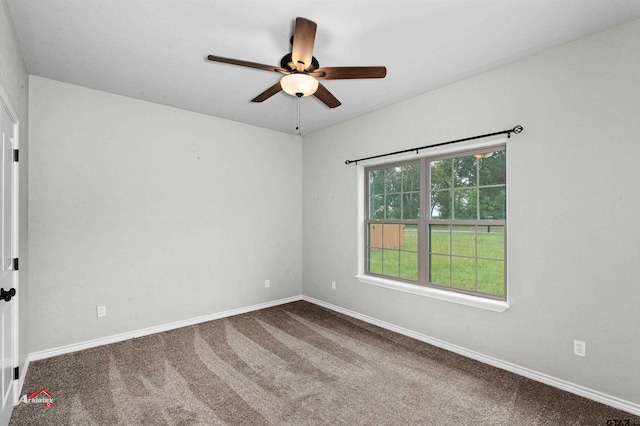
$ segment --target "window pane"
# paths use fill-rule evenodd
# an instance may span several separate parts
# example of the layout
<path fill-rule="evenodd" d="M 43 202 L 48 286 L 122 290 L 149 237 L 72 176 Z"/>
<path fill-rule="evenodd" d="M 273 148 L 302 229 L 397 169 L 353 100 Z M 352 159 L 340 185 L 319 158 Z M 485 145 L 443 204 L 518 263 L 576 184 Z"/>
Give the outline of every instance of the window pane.
<path fill-rule="evenodd" d="M 400 198 L 401 200 L 399 193 L 394 195 L 386 195 L 385 197 L 386 215 L 386 219 L 401 219 L 401 209 Z"/>
<path fill-rule="evenodd" d="M 458 225 L 452 227 L 452 249 L 451 251 L 453 255 L 475 257 L 476 255 L 476 231 L 475 226 L 456 226 Z"/>
<path fill-rule="evenodd" d="M 395 250 L 391 250 L 383 249 L 383 274 L 386 275 L 398 277 L 399 275 L 399 251 Z"/>
<path fill-rule="evenodd" d="M 504 151 L 495 151 L 489 158 L 483 158 L 479 160 L 479 186 L 505 184 L 506 182 L 506 152 Z"/>
<path fill-rule="evenodd" d="M 365 199 L 368 204 L 366 221 L 370 222 L 367 226 L 368 247 L 366 264 L 367 272 L 390 277 L 397 277 L 427 285 L 432 284 L 443 286 L 448 290 L 474 294 L 486 297 L 506 296 L 505 270 L 506 218 L 506 150 L 489 148 L 486 152 L 443 159 L 415 161 L 410 164 L 387 165 L 380 169 L 367 169 L 369 191 Z M 426 235 L 417 230 L 423 222 L 427 226 Z M 424 264 L 429 267 L 424 278 L 419 266 Z M 419 174 L 425 164 L 428 175 Z"/>
<path fill-rule="evenodd" d="M 431 225 L 429 235 L 430 249 L 431 253 L 450 254 L 450 225 Z"/>
<path fill-rule="evenodd" d="M 382 274 L 382 249 L 369 249 L 368 267 L 369 272 L 373 273 Z"/>
<path fill-rule="evenodd" d="M 400 247 L 404 250 L 411 251 L 418 251 L 418 225 L 404 225 L 404 244 Z"/>
<path fill-rule="evenodd" d="M 454 171 L 453 176 L 454 182 L 454 187 L 464 187 L 477 186 L 477 181 L 476 177 L 477 171 L 477 162 L 475 156 L 468 156 L 464 157 L 459 157 L 454 159 Z"/>
<path fill-rule="evenodd" d="M 369 170 L 369 194 L 383 194 L 384 192 L 385 169 L 379 169 L 375 170 Z"/>
<path fill-rule="evenodd" d="M 452 182 L 452 169 L 453 159 L 446 159 L 444 160 L 434 161 L 430 163 L 430 181 L 432 190 L 441 189 L 448 189 L 453 187 Z"/>
<path fill-rule="evenodd" d="M 382 248 L 383 246 L 383 224 L 369 224 L 369 247 Z"/>
<path fill-rule="evenodd" d="M 471 189 L 458 189 L 454 190 L 454 219 L 459 220 L 471 219 L 473 220 L 477 219 L 477 207 L 476 188 Z"/>
<path fill-rule="evenodd" d="M 431 194 L 430 218 L 435 219 L 451 219 L 452 217 L 451 203 L 452 199 L 452 194 L 450 190 L 439 190 L 437 191 L 432 191 Z"/>
<path fill-rule="evenodd" d="M 504 295 L 504 261 L 498 261 L 486 260 L 478 259 L 478 291 L 500 295 Z"/>
<path fill-rule="evenodd" d="M 385 208 L 384 207 L 384 195 L 373 195 L 369 197 L 369 217 L 372 219 L 384 219 Z"/>
<path fill-rule="evenodd" d="M 401 167 L 393 167 L 386 169 L 385 188 L 386 193 L 396 193 L 401 192 L 402 172 Z"/>
<path fill-rule="evenodd" d="M 450 266 L 451 259 L 449 256 L 435 255 L 430 255 L 430 282 L 434 284 L 438 284 L 448 286 L 450 286 L 450 276 L 451 264 Z"/>
<path fill-rule="evenodd" d="M 418 276 L 418 252 L 410 252 L 400 251 L 400 277 L 413 280 L 417 280 Z"/>
<path fill-rule="evenodd" d="M 480 219 L 506 219 L 506 187 L 502 186 L 501 187 L 479 188 L 480 209 Z"/>
<path fill-rule="evenodd" d="M 401 225 L 397 224 L 383 224 L 383 248 L 390 248 L 397 249 L 401 246 L 400 235 L 400 231 Z M 402 234 L 404 240 L 404 231 Z"/>
<path fill-rule="evenodd" d="M 478 229 L 477 239 L 478 243 L 478 258 L 500 259 L 504 259 L 504 226 L 496 226 L 490 225 L 488 226 L 479 226 Z"/>
<path fill-rule="evenodd" d="M 408 192 L 419 191 L 420 187 L 420 166 L 419 162 L 414 164 L 406 165 L 401 167 L 402 171 L 402 192 Z"/>
<path fill-rule="evenodd" d="M 476 268 L 476 259 L 453 257 L 452 260 L 452 286 L 471 290 L 475 290 Z"/>
<path fill-rule="evenodd" d="M 402 213 L 402 219 L 415 220 L 419 218 L 419 210 L 420 204 L 419 193 L 407 193 L 403 194 Z"/>

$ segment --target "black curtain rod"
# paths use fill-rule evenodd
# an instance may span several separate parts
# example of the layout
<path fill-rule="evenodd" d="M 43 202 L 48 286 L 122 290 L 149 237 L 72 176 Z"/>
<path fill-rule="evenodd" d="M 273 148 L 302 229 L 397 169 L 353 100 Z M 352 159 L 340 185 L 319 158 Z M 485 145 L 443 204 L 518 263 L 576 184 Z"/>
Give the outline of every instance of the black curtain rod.
<path fill-rule="evenodd" d="M 523 127 L 517 124 L 514 128 L 483 135 L 474 136 L 456 140 L 407 149 L 399 151 L 383 154 L 362 158 L 354 160 L 346 160 L 344 164 L 348 165 L 353 163 L 357 164 L 359 161 L 363 161 L 378 158 L 399 154 L 404 153 L 415 151 L 417 155 L 420 150 L 461 142 L 494 136 L 503 134 L 507 134 L 508 139 L 511 133 L 519 134 L 523 131 Z"/>

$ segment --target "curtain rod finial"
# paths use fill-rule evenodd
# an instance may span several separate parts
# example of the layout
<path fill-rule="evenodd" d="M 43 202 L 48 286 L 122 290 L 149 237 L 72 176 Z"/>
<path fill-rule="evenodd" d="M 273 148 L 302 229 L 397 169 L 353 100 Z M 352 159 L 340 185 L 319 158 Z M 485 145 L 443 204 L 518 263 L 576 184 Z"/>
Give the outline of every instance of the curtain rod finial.
<path fill-rule="evenodd" d="M 516 126 L 512 129 L 515 134 L 518 134 L 522 132 L 523 131 L 523 127 L 519 125 Z"/>

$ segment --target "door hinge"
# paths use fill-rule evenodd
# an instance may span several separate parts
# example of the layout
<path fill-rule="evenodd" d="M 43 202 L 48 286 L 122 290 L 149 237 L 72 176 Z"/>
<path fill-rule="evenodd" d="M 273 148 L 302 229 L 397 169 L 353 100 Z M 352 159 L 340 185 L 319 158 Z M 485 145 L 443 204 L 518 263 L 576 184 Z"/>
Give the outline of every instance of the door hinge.
<path fill-rule="evenodd" d="M 19 380 L 20 376 L 19 375 L 19 366 L 16 366 L 14 369 L 14 380 Z"/>
<path fill-rule="evenodd" d="M 18 149 L 14 149 L 13 152 L 13 161 L 15 162 L 19 162 L 19 151 Z"/>
<path fill-rule="evenodd" d="M 12 264 L 14 272 L 19 270 L 19 258 L 13 258 L 13 264 Z"/>

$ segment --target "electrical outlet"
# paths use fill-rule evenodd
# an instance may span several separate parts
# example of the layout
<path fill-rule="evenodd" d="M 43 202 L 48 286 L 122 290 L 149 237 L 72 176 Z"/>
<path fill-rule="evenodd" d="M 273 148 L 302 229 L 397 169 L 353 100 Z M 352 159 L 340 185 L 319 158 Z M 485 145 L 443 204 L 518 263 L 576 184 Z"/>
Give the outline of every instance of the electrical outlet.
<path fill-rule="evenodd" d="M 336 290 L 336 282 L 334 281 L 331 282 L 332 288 L 332 290 Z"/>
<path fill-rule="evenodd" d="M 270 286 L 270 280 L 265 280 L 265 288 L 269 288 Z"/>
<path fill-rule="evenodd" d="M 97 307 L 97 317 L 105 317 L 106 315 L 106 306 L 102 305 Z"/>
<path fill-rule="evenodd" d="M 586 357 L 586 343 L 582 341 L 574 340 L 574 355 L 580 356 L 582 357 Z"/>

